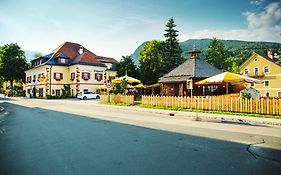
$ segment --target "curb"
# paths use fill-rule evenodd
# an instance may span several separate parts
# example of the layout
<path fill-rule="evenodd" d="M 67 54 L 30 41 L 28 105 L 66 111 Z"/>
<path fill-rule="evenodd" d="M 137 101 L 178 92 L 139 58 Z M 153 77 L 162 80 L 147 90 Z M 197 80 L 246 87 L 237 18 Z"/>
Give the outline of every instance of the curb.
<path fill-rule="evenodd" d="M 120 106 L 104 105 L 105 107 L 112 108 L 128 110 L 140 112 L 144 112 L 158 114 L 166 115 L 172 117 L 182 117 L 188 120 L 195 121 L 212 122 L 231 123 L 235 124 L 256 125 L 264 125 L 281 126 L 281 119 L 261 118 L 254 117 L 248 116 L 239 116 L 223 114 L 217 114 L 194 112 L 189 112 L 177 111 L 169 110 L 153 109 L 149 108 L 131 107 Z"/>

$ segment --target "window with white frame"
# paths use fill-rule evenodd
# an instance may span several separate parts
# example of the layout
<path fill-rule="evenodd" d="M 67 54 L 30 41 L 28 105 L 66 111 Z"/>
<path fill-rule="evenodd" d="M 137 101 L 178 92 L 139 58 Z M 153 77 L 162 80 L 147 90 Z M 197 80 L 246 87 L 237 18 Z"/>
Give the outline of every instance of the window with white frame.
<path fill-rule="evenodd" d="M 101 81 L 103 77 L 101 73 L 97 73 L 95 74 L 95 78 L 97 81 Z"/>
<path fill-rule="evenodd" d="M 54 73 L 54 79 L 58 80 L 62 80 L 63 78 L 63 74 L 61 73 Z"/>
<path fill-rule="evenodd" d="M 244 74 L 247 75 L 249 74 L 249 69 L 247 68 L 244 69 Z"/>
<path fill-rule="evenodd" d="M 75 72 L 71 73 L 71 80 L 74 80 L 75 78 L 75 73 L 73 73 Z"/>
<path fill-rule="evenodd" d="M 277 95 L 277 97 L 281 98 L 281 92 L 278 92 Z"/>
<path fill-rule="evenodd" d="M 254 70 L 254 74 L 257 76 L 259 72 L 259 68 L 255 67 Z"/>
<path fill-rule="evenodd" d="M 55 94 L 57 95 L 55 96 L 60 96 L 60 91 L 61 93 L 60 89 L 56 89 Z"/>
<path fill-rule="evenodd" d="M 269 73 L 269 66 L 265 66 L 264 68 L 264 72 L 267 73 Z"/>
<path fill-rule="evenodd" d="M 66 59 L 65 58 L 61 58 L 60 60 L 60 64 L 61 63 L 65 64 L 66 63 Z"/>
<path fill-rule="evenodd" d="M 82 72 L 82 79 L 85 80 L 89 80 L 90 78 L 90 73 L 86 72 Z"/>
<path fill-rule="evenodd" d="M 267 87 L 269 86 L 269 80 L 265 80 L 267 81 L 264 81 L 264 86 Z"/>
<path fill-rule="evenodd" d="M 31 83 L 32 76 L 28 76 L 27 79 L 27 83 Z"/>

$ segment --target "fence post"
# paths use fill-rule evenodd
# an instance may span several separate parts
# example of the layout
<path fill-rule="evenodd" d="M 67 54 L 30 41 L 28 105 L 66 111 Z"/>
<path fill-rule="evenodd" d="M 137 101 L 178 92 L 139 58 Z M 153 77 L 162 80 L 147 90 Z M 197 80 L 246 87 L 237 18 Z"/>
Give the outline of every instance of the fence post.
<path fill-rule="evenodd" d="M 272 113 L 273 115 L 276 114 L 276 110 L 277 104 L 276 103 L 276 99 L 274 97 L 273 102 L 272 109 Z"/>
<path fill-rule="evenodd" d="M 195 100 L 196 100 L 196 110 L 198 110 L 199 104 L 199 97 L 197 96 Z"/>
<path fill-rule="evenodd" d="M 233 103 L 232 105 L 233 101 L 233 97 L 231 97 L 230 100 L 230 111 L 233 112 L 234 112 L 233 109 Z"/>
<path fill-rule="evenodd" d="M 218 107 L 217 109 L 219 112 L 220 108 L 220 97 L 217 97 L 217 101 Z"/>
<path fill-rule="evenodd" d="M 212 102 L 213 98 L 210 96 L 208 100 L 209 108 L 209 110 L 212 110 Z"/>
<path fill-rule="evenodd" d="M 201 108 L 203 111 L 204 107 L 204 103 L 203 99 L 204 101 L 203 97 L 199 97 L 201 98 Z"/>
<path fill-rule="evenodd" d="M 279 111 L 279 115 L 281 115 L 281 98 L 278 100 L 279 104 L 278 102 Z"/>
<path fill-rule="evenodd" d="M 246 108 L 246 112 L 245 110 L 246 113 L 249 112 L 249 99 L 248 98 L 244 99 L 246 100 L 246 106 L 245 104 Z"/>
<path fill-rule="evenodd" d="M 269 114 L 270 114 L 270 103 L 269 98 L 267 98 L 266 105 L 267 108 L 266 113 Z"/>

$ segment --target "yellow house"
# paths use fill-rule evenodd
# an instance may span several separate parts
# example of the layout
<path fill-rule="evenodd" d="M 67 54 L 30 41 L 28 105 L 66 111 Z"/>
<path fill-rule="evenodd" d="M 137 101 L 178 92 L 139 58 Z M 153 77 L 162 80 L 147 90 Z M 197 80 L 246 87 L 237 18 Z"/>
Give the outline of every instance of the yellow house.
<path fill-rule="evenodd" d="M 31 61 L 32 65 L 31 69 L 26 71 L 26 96 L 28 96 L 44 98 L 48 95 L 57 96 L 61 96 L 63 92 L 63 89 L 69 89 L 71 96 L 76 96 L 80 92 L 90 91 L 95 92 L 98 86 L 105 84 L 115 78 L 116 74 L 116 71 L 114 71 L 114 65 L 117 61 L 115 59 L 96 55 L 79 44 L 70 42 L 66 42 L 61 45 L 52 51 L 50 54 L 43 56 Z M 110 70 L 110 77 L 107 76 Z"/>
<path fill-rule="evenodd" d="M 270 97 L 281 97 L 281 66 L 275 63 L 278 59 L 277 58 L 275 54 L 275 57 L 272 53 L 272 51 L 268 51 L 268 55 L 266 56 L 261 55 L 257 53 L 253 53 L 253 55 L 240 66 L 240 72 L 241 74 L 256 78 L 264 81 L 264 83 L 262 84 L 253 84 L 253 87 L 259 91 L 260 91 L 261 95 L 261 96 Z"/>

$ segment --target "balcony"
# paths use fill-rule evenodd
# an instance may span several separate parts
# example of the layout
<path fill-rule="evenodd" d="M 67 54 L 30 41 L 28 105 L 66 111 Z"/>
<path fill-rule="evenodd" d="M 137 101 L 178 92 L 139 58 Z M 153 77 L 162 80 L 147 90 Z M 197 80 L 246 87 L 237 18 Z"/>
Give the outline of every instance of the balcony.
<path fill-rule="evenodd" d="M 250 73 L 246 74 L 247 76 L 252 77 L 264 77 L 265 73 L 264 75 L 264 72 L 253 72 L 255 73 Z"/>

